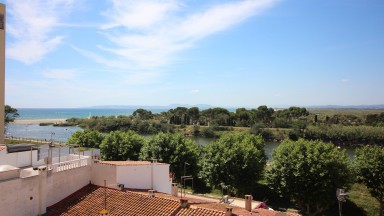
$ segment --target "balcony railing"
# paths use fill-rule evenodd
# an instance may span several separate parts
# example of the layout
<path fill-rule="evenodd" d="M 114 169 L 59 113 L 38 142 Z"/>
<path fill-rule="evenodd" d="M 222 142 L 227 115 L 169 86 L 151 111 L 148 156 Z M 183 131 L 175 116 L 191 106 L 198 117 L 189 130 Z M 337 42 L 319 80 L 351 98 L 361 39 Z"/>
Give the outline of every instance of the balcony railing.
<path fill-rule="evenodd" d="M 59 172 L 71 169 L 87 166 L 90 166 L 90 159 L 88 158 L 80 158 L 82 159 L 78 159 L 52 164 L 52 171 L 55 172 Z"/>

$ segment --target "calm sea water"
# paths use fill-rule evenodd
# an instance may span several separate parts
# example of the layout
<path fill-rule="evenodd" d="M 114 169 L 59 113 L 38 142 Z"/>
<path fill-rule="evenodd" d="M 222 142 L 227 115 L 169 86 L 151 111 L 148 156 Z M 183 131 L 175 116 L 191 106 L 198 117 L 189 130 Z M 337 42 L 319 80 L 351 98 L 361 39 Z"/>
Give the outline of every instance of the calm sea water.
<path fill-rule="evenodd" d="M 126 115 L 130 115 L 137 109 L 107 109 L 85 108 L 19 108 L 17 112 L 21 115 L 17 119 L 23 120 L 40 119 L 57 119 L 80 118 L 85 118 L 91 116 L 111 116 Z M 151 109 L 152 113 L 159 113 L 168 110 L 164 109 Z"/>

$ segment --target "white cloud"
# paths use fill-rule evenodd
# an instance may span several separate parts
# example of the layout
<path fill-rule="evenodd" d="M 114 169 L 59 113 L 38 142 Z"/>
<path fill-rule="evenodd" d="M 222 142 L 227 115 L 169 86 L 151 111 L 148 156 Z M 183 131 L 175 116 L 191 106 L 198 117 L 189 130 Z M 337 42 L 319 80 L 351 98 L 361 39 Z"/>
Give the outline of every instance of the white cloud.
<path fill-rule="evenodd" d="M 9 33 L 11 39 L 7 48 L 7 57 L 20 61 L 27 64 L 31 64 L 37 62 L 50 52 L 54 50 L 60 44 L 61 44 L 64 37 L 63 35 L 55 35 L 54 31 L 56 27 L 60 26 L 61 19 L 70 13 L 74 0 L 26 0 L 22 1 L 9 1 L 7 5 L 7 11 L 10 15 L 7 21 L 7 33 Z"/>
<path fill-rule="evenodd" d="M 67 80 L 71 80 L 75 78 L 77 76 L 78 72 L 76 69 L 51 69 L 44 72 L 43 71 L 43 76 L 47 78 L 54 79 Z"/>
<path fill-rule="evenodd" d="M 143 75 L 143 79 L 157 76 L 148 76 L 146 73 L 152 74 L 160 68 L 164 67 L 174 62 L 177 57 L 177 53 L 192 47 L 198 41 L 221 31 L 227 30 L 252 16 L 258 15 L 262 11 L 268 7 L 273 5 L 278 0 L 245 0 L 213 5 L 203 10 L 197 11 L 184 10 L 185 6 L 181 1 L 173 0 L 158 1 L 156 0 L 142 1 L 130 0 L 123 1 L 115 0 L 111 0 L 111 7 L 102 13 L 108 20 L 106 24 L 101 26 L 100 32 L 108 41 L 107 45 L 98 45 L 99 50 L 104 51 L 103 54 L 98 54 L 78 48 L 74 49 L 82 54 L 91 58 L 97 62 L 110 67 L 123 69 L 127 72 L 132 71 L 144 71 L 139 74 L 134 74 L 136 80 L 143 80 L 137 77 Z M 112 53 L 113 59 L 104 57 Z"/>

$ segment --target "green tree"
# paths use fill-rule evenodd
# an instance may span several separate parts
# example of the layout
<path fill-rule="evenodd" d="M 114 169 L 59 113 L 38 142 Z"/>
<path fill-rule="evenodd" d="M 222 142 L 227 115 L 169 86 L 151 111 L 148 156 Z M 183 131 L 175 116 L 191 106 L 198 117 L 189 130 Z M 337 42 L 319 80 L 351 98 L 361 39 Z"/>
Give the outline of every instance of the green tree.
<path fill-rule="evenodd" d="M 153 116 L 152 112 L 144 109 L 139 108 L 141 109 L 139 109 L 135 110 L 132 115 L 133 116 L 138 117 L 142 120 L 148 120 L 153 118 Z"/>
<path fill-rule="evenodd" d="M 354 162 L 358 177 L 358 181 L 366 185 L 370 192 L 372 196 L 376 198 L 380 204 L 379 216 L 382 216 L 384 208 L 384 148 L 377 146 L 364 146 L 366 147 L 356 149 L 355 156 L 355 160 Z"/>
<path fill-rule="evenodd" d="M 284 197 L 289 199 L 300 208 L 305 215 L 318 215 L 326 209 L 332 204 L 336 202 L 335 193 L 337 188 L 348 188 L 352 180 L 349 167 L 349 160 L 344 151 L 339 151 L 334 145 L 325 143 L 320 141 L 307 141 L 302 138 L 297 141 L 286 140 L 282 143 L 274 150 L 273 157 L 273 161 L 267 172 L 267 178 L 269 186 L 279 194 Z"/>
<path fill-rule="evenodd" d="M 14 121 L 19 115 L 18 111 L 17 109 L 12 107 L 8 105 L 5 105 L 5 125 L 9 123 Z"/>
<path fill-rule="evenodd" d="M 104 160 L 114 160 L 118 161 L 133 160 L 138 160 L 141 149 L 145 142 L 144 138 L 136 133 L 132 131 L 123 132 L 121 131 L 112 131 L 106 136 L 100 146 L 101 153 Z"/>
<path fill-rule="evenodd" d="M 200 176 L 213 186 L 218 188 L 222 185 L 230 185 L 231 188 L 234 188 L 234 192 L 238 195 L 242 195 L 253 190 L 257 184 L 257 181 L 263 176 L 263 172 L 265 167 L 267 158 L 264 151 L 264 147 L 265 145 L 263 139 L 259 136 L 247 134 L 225 134 L 218 140 L 205 146 L 203 152 L 203 156 L 200 160 L 201 171 Z"/>
<path fill-rule="evenodd" d="M 169 163 L 171 168 L 171 171 L 174 172 L 176 179 L 179 180 L 184 174 L 184 166 L 187 175 L 193 175 L 195 178 L 198 170 L 197 164 L 199 152 L 199 146 L 195 142 L 190 139 L 186 138 L 180 134 L 160 133 L 151 138 L 143 147 L 140 154 L 140 159 L 145 160 L 156 159 L 162 162 Z M 186 163 L 190 165 L 186 165 Z"/>
<path fill-rule="evenodd" d="M 71 137 L 68 139 L 68 143 L 72 144 L 76 144 L 82 147 L 99 148 L 104 138 L 104 135 L 101 133 L 95 130 L 91 130 L 85 129 L 87 130 L 80 131 L 80 130 L 73 133 Z"/>

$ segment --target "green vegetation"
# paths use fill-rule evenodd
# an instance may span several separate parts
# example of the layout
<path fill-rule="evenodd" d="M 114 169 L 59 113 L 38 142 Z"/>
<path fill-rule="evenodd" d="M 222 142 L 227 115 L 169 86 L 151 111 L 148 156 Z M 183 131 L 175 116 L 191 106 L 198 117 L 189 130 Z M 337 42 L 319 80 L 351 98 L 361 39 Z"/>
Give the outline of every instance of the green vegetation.
<path fill-rule="evenodd" d="M 204 147 L 202 157 L 200 161 L 201 170 L 199 175 L 207 182 L 216 188 L 220 188 L 224 185 L 229 185 L 234 191 L 236 195 L 241 196 L 250 191 L 257 185 L 257 181 L 261 178 L 265 167 L 267 158 L 264 151 L 264 142 L 260 136 L 240 134 L 235 135 L 231 134 L 228 134 L 223 136 L 218 140 Z"/>
<path fill-rule="evenodd" d="M 82 147 L 99 148 L 104 138 L 104 135 L 101 133 L 97 131 L 93 130 L 86 130 L 88 129 L 81 131 L 77 131 L 74 133 L 72 135 L 68 140 L 68 143 L 71 144 L 76 144 Z"/>
<path fill-rule="evenodd" d="M 234 113 L 222 108 L 212 108 L 200 111 L 197 107 L 188 108 L 184 107 L 179 107 L 158 114 L 154 114 L 150 111 L 143 109 L 138 109 L 130 116 L 93 117 L 84 119 L 76 118 L 68 119 L 66 123 L 62 124 L 56 124 L 53 126 L 70 126 L 77 125 L 85 129 L 96 130 L 105 133 L 118 130 L 125 131 L 131 130 L 141 134 L 146 134 L 153 135 L 160 132 L 167 133 L 182 133 L 186 136 L 197 136 L 211 138 L 217 138 L 226 133 L 230 133 L 247 132 L 251 134 L 260 135 L 267 141 L 281 141 L 287 138 L 294 140 L 301 138 L 312 140 L 320 139 L 325 142 L 331 142 L 337 145 L 357 145 L 374 144 L 384 145 L 384 129 L 380 126 L 384 125 L 384 110 L 369 110 L 341 109 L 329 110 L 325 109 L 309 110 L 305 108 L 295 107 L 290 107 L 287 109 L 275 110 L 266 106 L 260 106 L 256 109 L 237 108 Z"/>
<path fill-rule="evenodd" d="M 267 172 L 267 181 L 269 186 L 278 194 L 290 200 L 303 212 L 307 215 L 319 215 L 335 202 L 335 192 L 336 188 L 348 188 L 352 181 L 351 172 L 348 166 L 348 158 L 344 152 L 339 152 L 335 146 L 317 141 L 308 141 L 301 139 L 297 141 L 287 140 L 280 144 L 273 154 L 273 161 Z"/>
<path fill-rule="evenodd" d="M 9 123 L 14 121 L 19 115 L 18 111 L 17 109 L 12 107 L 8 105 L 5 105 L 5 115 L 4 122 L 6 126 Z"/>
<path fill-rule="evenodd" d="M 123 132 L 121 131 L 114 131 L 106 135 L 101 144 L 100 148 L 102 155 L 103 160 L 119 161 L 132 160 L 138 160 L 141 149 L 145 142 L 144 138 L 132 131 Z"/>
<path fill-rule="evenodd" d="M 358 179 L 358 181 L 363 183 L 368 189 L 371 195 L 380 203 L 380 207 L 379 214 L 381 216 L 383 215 L 384 205 L 384 148 L 376 146 L 366 146 L 356 150 L 356 156 L 355 163 Z"/>
<path fill-rule="evenodd" d="M 141 150 L 140 155 L 140 160 L 147 160 L 156 159 L 162 162 L 169 163 L 171 167 L 171 171 L 174 175 L 177 181 L 185 174 L 196 176 L 198 172 L 198 168 L 197 163 L 199 155 L 199 146 L 194 142 L 190 139 L 186 138 L 180 134 L 159 133 L 151 138 L 146 142 Z M 183 173 L 187 171 L 187 173 Z"/>

